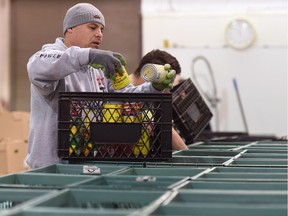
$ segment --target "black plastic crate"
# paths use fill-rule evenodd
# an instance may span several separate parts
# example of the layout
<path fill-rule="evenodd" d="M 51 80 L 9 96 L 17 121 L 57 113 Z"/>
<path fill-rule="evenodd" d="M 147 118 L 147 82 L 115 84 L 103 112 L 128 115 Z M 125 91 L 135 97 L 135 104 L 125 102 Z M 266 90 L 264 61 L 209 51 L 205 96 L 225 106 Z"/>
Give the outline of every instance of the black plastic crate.
<path fill-rule="evenodd" d="M 171 90 L 172 94 L 172 99 L 173 115 L 174 125 L 179 132 L 182 138 L 184 138 L 187 143 L 193 142 L 204 129 L 207 125 L 211 119 L 213 115 L 205 102 L 203 98 L 193 83 L 190 78 L 188 78 L 176 86 Z"/>
<path fill-rule="evenodd" d="M 124 161 L 144 161 L 165 160 L 172 157 L 171 135 L 172 127 L 172 94 L 128 93 L 98 93 L 76 92 L 59 92 L 59 99 L 58 134 L 58 153 L 60 158 L 73 162 L 82 160 L 103 161 L 115 161 L 119 160 Z"/>

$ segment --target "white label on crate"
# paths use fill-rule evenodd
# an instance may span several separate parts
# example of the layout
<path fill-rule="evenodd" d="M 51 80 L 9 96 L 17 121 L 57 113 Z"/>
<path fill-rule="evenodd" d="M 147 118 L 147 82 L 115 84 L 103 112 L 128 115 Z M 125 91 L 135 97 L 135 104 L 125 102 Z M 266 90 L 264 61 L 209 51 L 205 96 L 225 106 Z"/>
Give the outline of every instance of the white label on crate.
<path fill-rule="evenodd" d="M 83 174 L 88 174 L 97 175 L 101 174 L 101 171 L 99 167 L 92 165 L 84 165 L 83 168 Z"/>
<path fill-rule="evenodd" d="M 140 177 L 136 177 L 136 181 L 139 182 L 155 182 L 156 181 L 156 177 L 150 176 L 138 176 Z"/>

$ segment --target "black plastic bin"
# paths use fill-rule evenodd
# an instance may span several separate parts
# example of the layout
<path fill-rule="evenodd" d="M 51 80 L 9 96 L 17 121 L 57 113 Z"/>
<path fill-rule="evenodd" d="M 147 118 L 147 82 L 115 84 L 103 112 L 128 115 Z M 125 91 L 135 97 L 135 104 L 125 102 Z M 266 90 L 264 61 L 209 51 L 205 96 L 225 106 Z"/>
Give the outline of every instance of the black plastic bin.
<path fill-rule="evenodd" d="M 179 132 L 181 136 L 185 141 L 187 143 L 192 143 L 205 128 L 207 126 L 213 115 L 204 100 L 195 86 L 192 82 L 190 78 L 188 78 L 176 86 L 171 90 L 172 94 L 172 99 L 173 115 L 174 125 Z"/>
<path fill-rule="evenodd" d="M 58 134 L 58 149 L 59 157 L 72 162 L 84 160 L 95 161 L 143 161 L 166 160 L 172 157 L 171 135 L 172 127 L 172 98 L 171 94 L 126 93 L 98 93 L 76 92 L 59 92 L 59 99 Z"/>

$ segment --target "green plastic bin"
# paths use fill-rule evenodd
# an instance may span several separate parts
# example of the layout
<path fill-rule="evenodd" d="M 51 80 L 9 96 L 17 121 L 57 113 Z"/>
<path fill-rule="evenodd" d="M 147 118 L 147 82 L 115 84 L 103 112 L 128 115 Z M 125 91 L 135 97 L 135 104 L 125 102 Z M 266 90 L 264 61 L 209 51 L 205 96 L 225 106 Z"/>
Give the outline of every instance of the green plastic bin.
<path fill-rule="evenodd" d="M 159 177 L 151 176 L 122 176 L 118 175 L 116 176 L 103 176 L 89 180 L 85 182 L 80 183 L 76 183 L 71 187 L 77 188 L 92 189 L 96 189 L 129 190 L 145 190 L 150 191 L 159 190 L 163 191 L 171 189 L 182 183 L 189 180 L 186 178 L 175 176 L 157 176 Z"/>
<path fill-rule="evenodd" d="M 156 209 L 153 213 L 149 214 L 151 216 L 196 216 L 232 216 L 230 215 L 237 216 L 275 216 L 287 216 L 287 208 L 282 205 L 266 205 L 256 206 L 258 205 L 250 206 L 238 205 L 236 204 L 232 205 L 220 204 L 214 205 L 210 203 L 205 204 L 201 204 L 197 203 L 198 204 L 190 204 L 190 206 L 184 205 L 186 206 L 180 205 L 174 205 L 174 204 L 166 206 L 162 206 Z"/>
<path fill-rule="evenodd" d="M 277 174 L 287 174 L 288 170 L 288 168 L 277 168 L 269 167 L 271 168 L 261 167 L 214 167 L 216 168 L 212 170 L 213 172 L 226 173 L 263 173 L 272 174 L 270 175 Z"/>
<path fill-rule="evenodd" d="M 101 164 L 57 164 L 55 165 L 51 165 L 46 167 L 35 169 L 30 170 L 25 172 L 26 173 L 33 173 L 54 174 L 75 175 L 107 175 L 124 170 L 130 167 L 126 166 L 118 166 L 114 164 L 109 165 Z M 93 170 L 97 168 L 98 170 L 96 171 Z M 90 168 L 90 173 L 89 171 Z"/>
<path fill-rule="evenodd" d="M 274 215 L 281 216 L 287 215 L 287 190 L 277 189 L 278 190 L 263 189 L 268 185 L 258 188 L 261 190 L 254 189 L 250 189 L 250 187 L 245 188 L 244 183 L 238 183 L 238 188 L 234 188 L 236 183 L 229 182 L 225 185 L 227 183 L 219 182 L 221 185 L 220 187 L 216 186 L 215 182 L 204 182 L 206 181 L 198 182 L 192 181 L 176 191 L 157 208 L 151 213 L 149 215 L 159 216 L 162 215 L 171 215 L 214 216 L 231 216 L 229 215 L 238 216 L 257 215 L 268 216 Z M 145 214 L 145 208 L 142 213 Z M 229 184 L 232 189 L 229 188 Z M 204 187 L 204 189 L 200 188 Z"/>
<path fill-rule="evenodd" d="M 238 181 L 242 180 L 244 182 L 252 181 L 263 182 L 287 182 L 287 174 L 274 174 L 272 175 L 268 173 L 216 173 L 213 172 L 205 174 L 198 178 L 198 180 L 204 180 L 204 179 L 209 181 L 213 180 L 230 181 Z"/>
<path fill-rule="evenodd" d="M 191 150 L 183 150 L 177 151 L 172 154 L 174 158 L 174 156 L 209 156 L 226 157 L 233 157 L 240 153 L 242 151 L 231 151 L 225 150 L 221 151 L 205 150 L 195 150 L 189 149 Z"/>
<path fill-rule="evenodd" d="M 123 175 L 142 176 L 156 176 L 154 177 L 163 176 L 168 176 L 173 177 L 171 176 L 182 177 L 191 177 L 199 174 L 206 170 L 205 168 L 186 168 L 178 167 L 176 168 L 173 167 L 169 168 L 131 168 L 118 173 L 117 175 Z"/>
<path fill-rule="evenodd" d="M 20 173 L 18 174 L 12 174 L 0 177 L 0 188 L 23 188 L 30 189 L 61 189 L 67 187 L 71 184 L 78 182 L 84 181 L 93 177 L 89 176 L 65 176 L 55 174 L 55 175 L 32 174 L 32 173 L 28 174 L 24 173 Z"/>
<path fill-rule="evenodd" d="M 256 154 L 260 153 L 273 154 L 286 154 L 287 152 L 287 150 L 272 149 L 264 148 L 247 148 L 246 154 L 247 153 L 251 153 L 253 154 L 258 153 Z"/>
<path fill-rule="evenodd" d="M 256 158 L 238 158 L 231 161 L 232 162 L 226 165 L 229 166 L 237 166 L 262 167 L 287 167 L 288 165 L 288 160 L 283 158 L 267 158 L 269 159 L 263 158 L 258 159 Z"/>
<path fill-rule="evenodd" d="M 239 181 L 230 182 L 220 181 L 212 181 L 198 180 L 196 181 L 189 181 L 180 188 L 178 189 L 185 190 L 203 189 L 220 190 L 278 190 L 287 191 L 287 183 L 283 182 L 246 182 L 248 181 L 243 182 L 243 180 Z"/>
<path fill-rule="evenodd" d="M 30 200 L 37 198 L 42 195 L 45 194 L 49 193 L 49 191 L 45 190 L 35 190 L 19 189 L 1 188 L 0 191 L 0 214 L 7 210 L 24 203 Z"/>
<path fill-rule="evenodd" d="M 253 159 L 251 158 L 259 159 L 263 158 L 270 159 L 287 159 L 287 152 L 285 153 L 286 152 L 278 153 L 269 152 L 263 153 L 252 153 L 246 152 L 240 157 L 243 158 L 249 158 Z"/>
<path fill-rule="evenodd" d="M 226 203 L 228 205 L 232 204 L 245 205 L 257 205 L 255 204 L 264 205 L 269 205 L 267 204 L 276 205 L 282 205 L 287 204 L 287 191 L 281 191 L 277 190 L 275 191 L 249 190 L 245 190 L 241 191 L 237 190 L 211 190 L 207 189 L 201 190 L 202 189 L 197 190 L 183 191 L 178 191 L 177 195 L 171 199 L 169 203 L 186 204 L 188 205 L 192 203 L 205 203 L 222 204 Z"/>
<path fill-rule="evenodd" d="M 217 150 L 221 151 L 226 150 L 231 150 L 240 146 L 231 145 L 227 144 L 227 145 L 222 144 L 224 145 L 206 144 L 202 144 L 200 145 L 192 146 L 188 146 L 189 149 L 198 150 L 212 150 L 217 151 Z"/>
<path fill-rule="evenodd" d="M 211 141 L 212 142 L 206 141 L 208 142 L 202 142 L 191 144 L 188 145 L 188 149 L 206 149 L 207 146 L 213 147 L 210 149 L 232 149 L 247 145 L 248 144 L 251 142 L 240 142 L 242 141 L 236 142 L 227 142 Z M 207 149 L 209 149 L 208 147 Z M 220 148 L 217 148 L 218 147 Z"/>
<path fill-rule="evenodd" d="M 235 167 L 217 167 L 208 172 L 207 172 L 199 177 L 197 180 L 218 181 L 238 181 L 247 182 L 251 181 L 262 182 L 287 182 L 287 169 L 285 168 L 269 168 L 269 169 L 261 167 L 247 167 L 243 168 Z"/>
<path fill-rule="evenodd" d="M 39 208 L 64 209 L 70 211 L 69 209 L 74 209 L 72 210 L 79 213 L 84 211 L 89 212 L 110 211 L 112 210 L 119 213 L 125 213 L 127 214 L 155 202 L 163 196 L 165 196 L 165 192 L 155 191 L 132 191 L 128 190 L 123 193 L 123 190 L 107 190 L 77 189 L 64 189 L 57 193 L 34 202 L 30 204 L 29 208 Z"/>
<path fill-rule="evenodd" d="M 231 159 L 231 157 L 224 157 L 218 156 L 220 157 L 215 156 L 211 156 L 207 155 L 209 156 L 174 156 L 166 162 L 169 162 L 167 163 L 182 164 L 189 164 L 195 166 L 201 165 L 202 166 L 217 166 L 222 165 L 227 161 Z"/>
<path fill-rule="evenodd" d="M 45 216 L 52 216 L 50 215 L 57 216 L 127 216 L 127 212 L 123 211 L 107 210 L 103 210 L 91 211 L 84 209 L 63 208 L 43 207 L 30 207 L 29 209 L 27 208 L 22 209 L 15 211 L 11 210 L 11 211 L 4 212 L 6 213 L 0 216 L 40 216 L 38 215 Z"/>

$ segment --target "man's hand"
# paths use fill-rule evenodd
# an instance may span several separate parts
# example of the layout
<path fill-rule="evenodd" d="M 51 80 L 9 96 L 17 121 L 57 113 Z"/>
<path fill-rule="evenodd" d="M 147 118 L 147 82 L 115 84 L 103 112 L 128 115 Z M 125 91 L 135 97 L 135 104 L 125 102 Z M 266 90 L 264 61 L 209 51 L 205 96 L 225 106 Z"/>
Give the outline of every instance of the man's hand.
<path fill-rule="evenodd" d="M 96 49 L 91 49 L 89 55 L 89 64 L 93 67 L 97 69 L 102 69 L 105 74 L 106 78 L 113 79 L 115 79 L 115 70 L 120 73 L 121 73 L 122 75 L 123 71 L 122 65 L 125 66 L 126 62 L 124 58 L 120 53 L 116 53 L 109 51 L 102 50 Z"/>
<path fill-rule="evenodd" d="M 172 67 L 168 64 L 165 64 L 164 69 L 168 71 L 167 72 L 166 79 L 165 79 L 160 83 L 152 82 L 153 87 L 158 90 L 161 91 L 165 89 L 172 89 L 173 87 L 173 85 L 174 79 L 176 75 L 176 71 L 173 69 L 170 68 Z"/>

